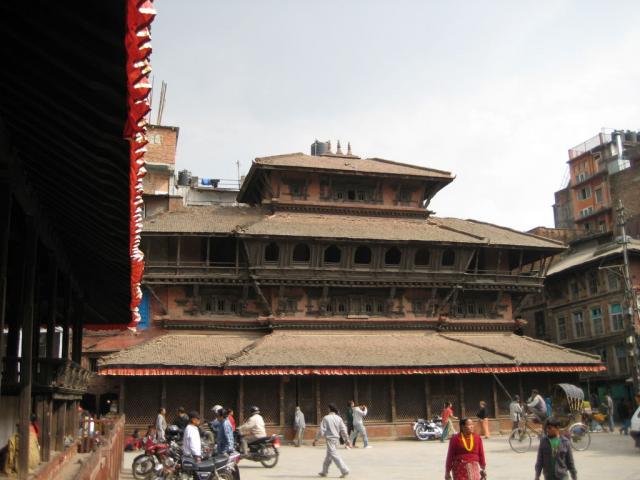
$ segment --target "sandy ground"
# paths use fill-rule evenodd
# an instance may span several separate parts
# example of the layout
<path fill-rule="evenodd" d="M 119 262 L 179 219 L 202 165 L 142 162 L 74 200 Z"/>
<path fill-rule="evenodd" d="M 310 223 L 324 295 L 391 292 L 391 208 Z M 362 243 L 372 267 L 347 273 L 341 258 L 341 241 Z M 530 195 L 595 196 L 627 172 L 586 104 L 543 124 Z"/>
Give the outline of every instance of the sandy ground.
<path fill-rule="evenodd" d="M 439 442 L 422 442 L 407 440 L 397 441 L 371 442 L 372 449 L 338 450 L 351 470 L 349 478 L 354 480 L 385 479 L 411 480 L 416 479 L 444 479 L 444 463 L 446 455 L 446 445 Z M 592 435 L 592 442 L 588 451 L 574 452 L 580 480 L 640 480 L 640 450 L 636 450 L 630 437 L 617 434 L 602 433 Z M 241 480 L 256 480 L 279 479 L 285 480 L 318 478 L 325 451 L 324 444 L 311 448 L 310 443 L 300 448 L 282 446 L 279 464 L 274 469 L 266 469 L 257 463 L 240 462 Z M 514 453 L 509 447 L 506 436 L 498 436 L 484 442 L 488 465 L 488 479 L 496 480 L 533 479 L 537 445 L 529 452 L 522 454 Z M 126 453 L 124 463 L 122 480 L 132 479 L 130 466 L 135 454 Z M 329 472 L 329 478 L 335 478 L 340 475 L 333 464 Z"/>

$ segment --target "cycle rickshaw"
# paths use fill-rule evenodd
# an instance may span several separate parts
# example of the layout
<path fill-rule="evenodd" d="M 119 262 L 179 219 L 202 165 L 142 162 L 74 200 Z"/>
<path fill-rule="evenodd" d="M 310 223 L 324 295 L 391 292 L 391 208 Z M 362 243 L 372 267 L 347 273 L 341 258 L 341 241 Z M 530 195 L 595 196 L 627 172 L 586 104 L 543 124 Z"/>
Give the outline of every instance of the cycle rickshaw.
<path fill-rule="evenodd" d="M 584 394 L 582 390 L 574 385 L 568 384 L 558 384 L 553 387 L 552 396 L 552 415 L 560 421 L 561 427 L 561 434 L 569 439 L 574 450 L 583 451 L 589 447 L 591 439 L 588 426 L 582 422 L 582 418 L 584 399 Z M 534 436 L 539 438 L 543 433 L 540 427 L 534 427 L 530 421 L 532 417 L 523 414 L 520 425 L 512 431 L 509 437 L 510 448 L 519 454 L 530 450 Z"/>

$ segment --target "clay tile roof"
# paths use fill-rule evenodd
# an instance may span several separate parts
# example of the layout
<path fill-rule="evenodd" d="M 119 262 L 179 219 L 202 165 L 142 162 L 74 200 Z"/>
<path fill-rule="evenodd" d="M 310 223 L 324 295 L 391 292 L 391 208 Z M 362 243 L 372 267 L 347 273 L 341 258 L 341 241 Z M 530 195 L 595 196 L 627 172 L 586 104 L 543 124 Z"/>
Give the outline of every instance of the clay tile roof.
<path fill-rule="evenodd" d="M 558 257 L 548 270 L 547 276 L 554 275 L 572 268 L 587 264 L 596 261 L 601 261 L 609 256 L 622 255 L 623 249 L 622 245 L 617 243 L 609 243 L 604 245 L 592 244 L 579 248 L 573 249 Z M 628 252 L 640 253 L 640 240 L 631 239 L 628 246 Z"/>
<path fill-rule="evenodd" d="M 376 158 L 363 159 L 355 157 L 333 156 L 313 156 L 300 153 L 282 155 L 256 158 L 253 162 L 258 165 L 302 169 L 318 169 L 359 173 L 366 173 L 436 178 L 450 181 L 455 177 L 449 172 Z"/>
<path fill-rule="evenodd" d="M 226 368 L 330 367 L 349 366 L 369 367 L 480 366 L 559 365 L 600 365 L 598 357 L 569 350 L 553 345 L 507 333 L 503 334 L 466 334 L 446 335 L 433 332 L 363 331 L 278 331 L 261 339 L 243 353 L 232 358 L 227 363 Z"/>
<path fill-rule="evenodd" d="M 238 352 L 256 340 L 256 335 L 248 334 L 238 334 L 234 335 L 224 334 L 180 334 L 169 333 L 148 341 L 102 358 L 99 362 L 99 367 L 136 366 L 187 366 L 220 367 L 227 357 Z"/>
<path fill-rule="evenodd" d="M 265 214 L 262 209 L 253 207 L 193 206 L 179 210 L 160 213 L 145 219 L 143 233 L 215 233 L 228 234 L 237 229 L 260 220 Z"/>
<path fill-rule="evenodd" d="M 471 220 L 431 217 L 427 219 L 373 217 L 346 215 L 295 212 L 277 212 L 271 215 L 259 208 L 245 207 L 197 206 L 177 211 L 161 213 L 147 219 L 144 226 L 144 233 L 212 233 L 229 234 L 235 231 L 246 236 L 284 236 L 288 237 L 393 241 L 408 241 L 442 243 L 457 243 L 483 245 L 501 245 L 558 250 L 563 249 L 562 243 L 507 228 Z"/>

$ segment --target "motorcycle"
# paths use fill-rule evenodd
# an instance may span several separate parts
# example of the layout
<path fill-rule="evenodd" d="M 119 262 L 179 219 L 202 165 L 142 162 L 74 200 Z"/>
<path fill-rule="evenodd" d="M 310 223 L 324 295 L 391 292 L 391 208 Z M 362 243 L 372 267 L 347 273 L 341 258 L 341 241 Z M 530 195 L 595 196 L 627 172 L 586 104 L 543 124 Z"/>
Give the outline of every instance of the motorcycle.
<path fill-rule="evenodd" d="M 240 458 L 261 463 L 265 468 L 272 468 L 277 465 L 279 458 L 279 451 L 281 444 L 280 437 L 275 434 L 273 435 L 259 438 L 247 444 L 247 449 L 241 453 Z M 240 448 L 242 436 L 238 433 L 237 438 L 236 450 L 241 450 Z"/>
<path fill-rule="evenodd" d="M 220 454 L 203 461 L 196 463 L 194 459 L 189 457 L 183 457 L 179 469 L 179 474 L 175 477 L 179 480 L 240 480 L 240 475 L 238 466 L 241 456 L 237 451 L 230 454 Z"/>
<path fill-rule="evenodd" d="M 140 480 L 144 480 L 155 470 L 158 465 L 163 465 L 164 457 L 168 455 L 171 448 L 178 448 L 174 441 L 170 444 L 166 443 L 155 443 L 149 440 L 145 445 L 145 452 L 135 457 L 132 463 L 132 473 L 135 479 Z"/>
<path fill-rule="evenodd" d="M 418 419 L 412 424 L 414 433 L 417 439 L 422 441 L 441 438 L 443 434 L 443 430 L 441 418 L 437 416 L 430 420 L 422 419 Z"/>

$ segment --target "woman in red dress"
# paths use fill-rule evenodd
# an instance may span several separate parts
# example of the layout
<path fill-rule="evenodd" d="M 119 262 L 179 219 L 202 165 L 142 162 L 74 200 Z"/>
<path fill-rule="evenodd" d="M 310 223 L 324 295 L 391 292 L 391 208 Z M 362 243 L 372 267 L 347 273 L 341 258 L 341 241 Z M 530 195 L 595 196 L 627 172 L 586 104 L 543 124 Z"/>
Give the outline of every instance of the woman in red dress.
<path fill-rule="evenodd" d="M 480 480 L 486 478 L 486 464 L 482 440 L 481 437 L 473 432 L 474 428 L 473 420 L 469 418 L 462 418 L 460 421 L 460 433 L 455 435 L 450 439 L 446 463 L 446 467 L 445 480 L 451 480 L 453 475 L 453 480 Z"/>

